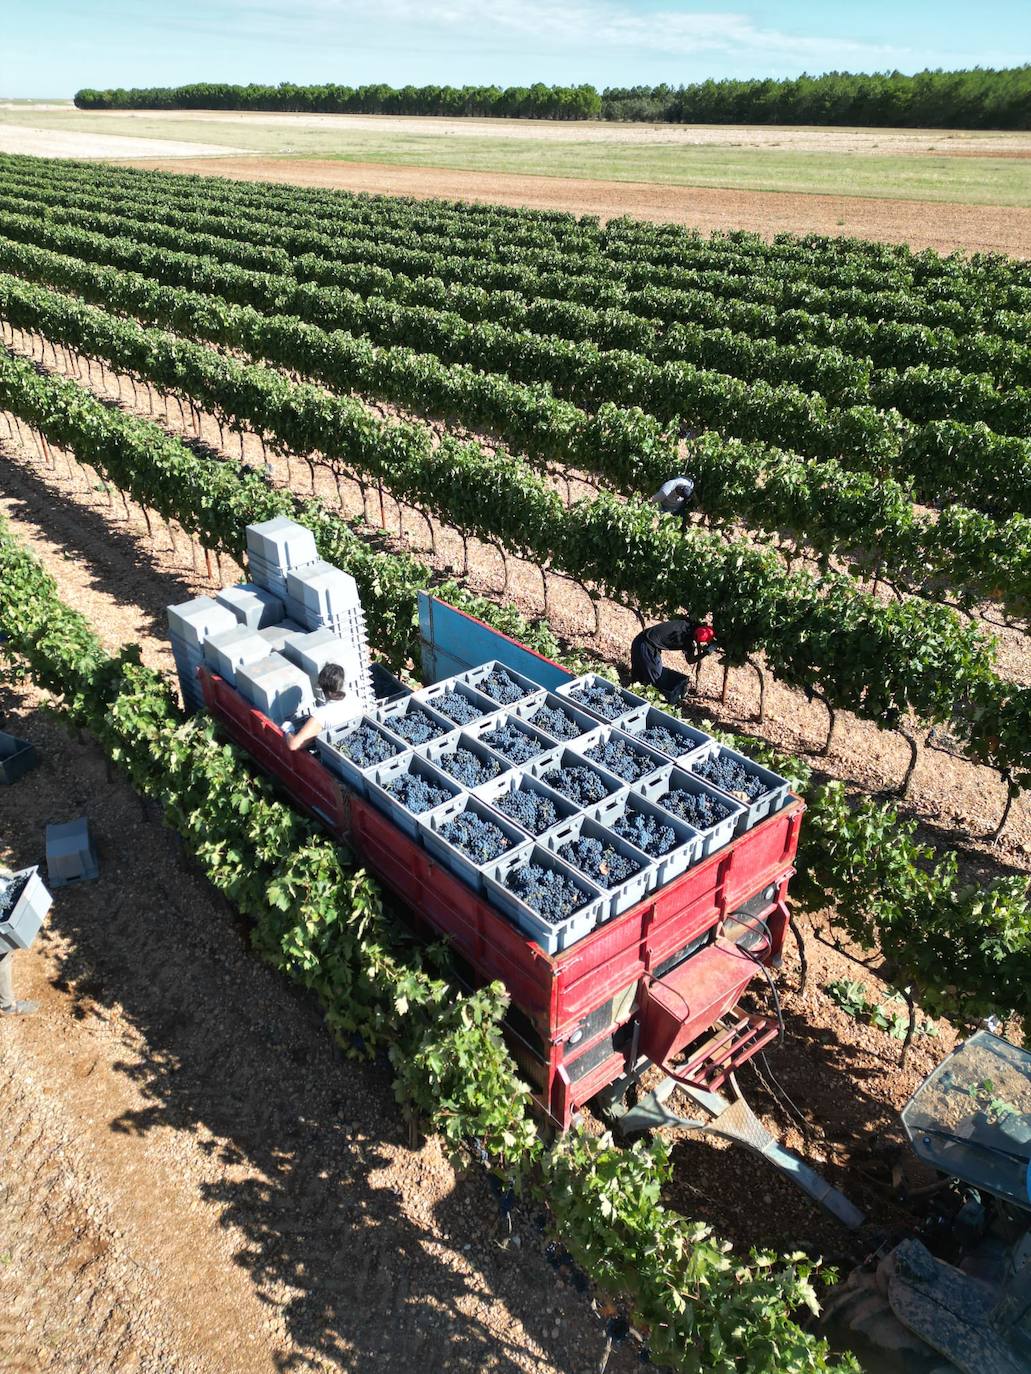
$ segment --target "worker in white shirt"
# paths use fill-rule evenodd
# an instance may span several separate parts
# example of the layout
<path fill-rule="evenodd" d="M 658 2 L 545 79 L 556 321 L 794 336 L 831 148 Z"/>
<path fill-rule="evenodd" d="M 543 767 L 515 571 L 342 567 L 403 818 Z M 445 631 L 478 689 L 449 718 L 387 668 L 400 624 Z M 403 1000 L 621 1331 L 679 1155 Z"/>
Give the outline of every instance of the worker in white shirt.
<path fill-rule="evenodd" d="M 651 503 L 657 506 L 663 513 L 680 517 L 682 528 L 686 528 L 689 521 L 689 511 L 695 488 L 693 480 L 684 474 L 670 479 L 661 486 L 650 498 Z"/>
<path fill-rule="evenodd" d="M 330 731 L 352 719 L 357 713 L 357 705 L 354 696 L 348 689 L 348 682 L 344 669 L 338 664 L 326 663 L 321 670 L 318 679 L 318 693 L 315 704 L 303 724 L 295 731 L 287 736 L 287 746 L 292 752 L 303 748 L 325 729 Z"/>
<path fill-rule="evenodd" d="M 38 1011 L 39 1002 L 28 1000 L 17 1000 L 14 994 L 13 979 L 13 963 L 14 951 L 0 943 L 0 1016 L 31 1015 Z M 13 878 L 11 870 L 0 866 L 0 878 Z"/>

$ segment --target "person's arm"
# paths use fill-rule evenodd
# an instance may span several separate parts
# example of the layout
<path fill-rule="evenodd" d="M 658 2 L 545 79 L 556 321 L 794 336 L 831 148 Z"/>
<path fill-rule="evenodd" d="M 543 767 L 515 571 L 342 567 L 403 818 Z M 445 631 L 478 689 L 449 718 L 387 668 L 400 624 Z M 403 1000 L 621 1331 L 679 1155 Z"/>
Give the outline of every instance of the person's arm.
<path fill-rule="evenodd" d="M 300 728 L 287 736 L 287 746 L 289 750 L 296 751 L 304 747 L 317 736 L 322 728 L 322 722 L 317 715 L 311 713 Z"/>

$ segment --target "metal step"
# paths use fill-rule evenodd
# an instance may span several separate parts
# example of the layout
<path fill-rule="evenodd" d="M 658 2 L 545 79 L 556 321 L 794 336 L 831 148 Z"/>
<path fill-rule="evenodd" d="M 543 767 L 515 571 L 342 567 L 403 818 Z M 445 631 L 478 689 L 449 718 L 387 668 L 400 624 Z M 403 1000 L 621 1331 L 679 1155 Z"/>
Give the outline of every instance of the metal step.
<path fill-rule="evenodd" d="M 730 1015 L 734 1018 L 729 1025 L 723 1027 L 691 1055 L 676 1075 L 678 1081 L 709 1091 L 716 1091 L 726 1082 L 727 1078 L 777 1036 L 778 1028 L 776 1021 L 763 1016 L 742 1012 L 736 1008 Z"/>

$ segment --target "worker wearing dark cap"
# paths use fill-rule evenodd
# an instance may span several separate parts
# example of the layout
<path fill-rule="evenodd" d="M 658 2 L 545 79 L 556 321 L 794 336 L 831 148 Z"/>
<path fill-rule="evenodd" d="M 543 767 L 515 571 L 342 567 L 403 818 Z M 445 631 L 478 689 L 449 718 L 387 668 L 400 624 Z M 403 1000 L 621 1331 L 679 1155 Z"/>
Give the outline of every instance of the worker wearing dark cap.
<path fill-rule="evenodd" d="M 695 489 L 695 485 L 692 479 L 684 474 L 673 478 L 663 484 L 649 499 L 655 505 L 664 513 L 679 517 L 682 528 L 686 528 L 689 521 L 689 512 Z"/>
<path fill-rule="evenodd" d="M 689 683 L 686 676 L 664 666 L 662 658 L 663 651 L 682 652 L 689 665 L 697 664 L 706 655 L 714 651 L 715 632 L 712 626 L 683 619 L 674 619 L 646 629 L 636 636 L 631 645 L 631 681 L 655 687 L 672 703 L 679 702 L 688 691 Z"/>

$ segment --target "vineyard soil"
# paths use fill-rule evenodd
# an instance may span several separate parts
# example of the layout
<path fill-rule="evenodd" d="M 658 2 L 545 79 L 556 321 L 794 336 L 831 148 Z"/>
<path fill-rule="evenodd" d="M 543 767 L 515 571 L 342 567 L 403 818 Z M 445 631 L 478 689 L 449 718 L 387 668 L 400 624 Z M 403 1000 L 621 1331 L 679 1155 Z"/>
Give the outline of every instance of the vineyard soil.
<path fill-rule="evenodd" d="M 248 157 L 196 160 L 165 157 L 143 161 L 117 156 L 116 160 L 144 168 L 373 193 L 546 208 L 607 218 L 626 215 L 645 220 L 684 223 L 705 232 L 743 228 L 769 236 L 782 232 L 853 236 L 909 244 L 916 249 L 932 248 L 938 251 L 999 252 L 1021 257 L 1031 256 L 1031 208 L 982 205 L 661 185 L 656 183 L 549 176 L 534 176 L 359 162 Z M 109 156 L 98 149 L 94 156 Z"/>

